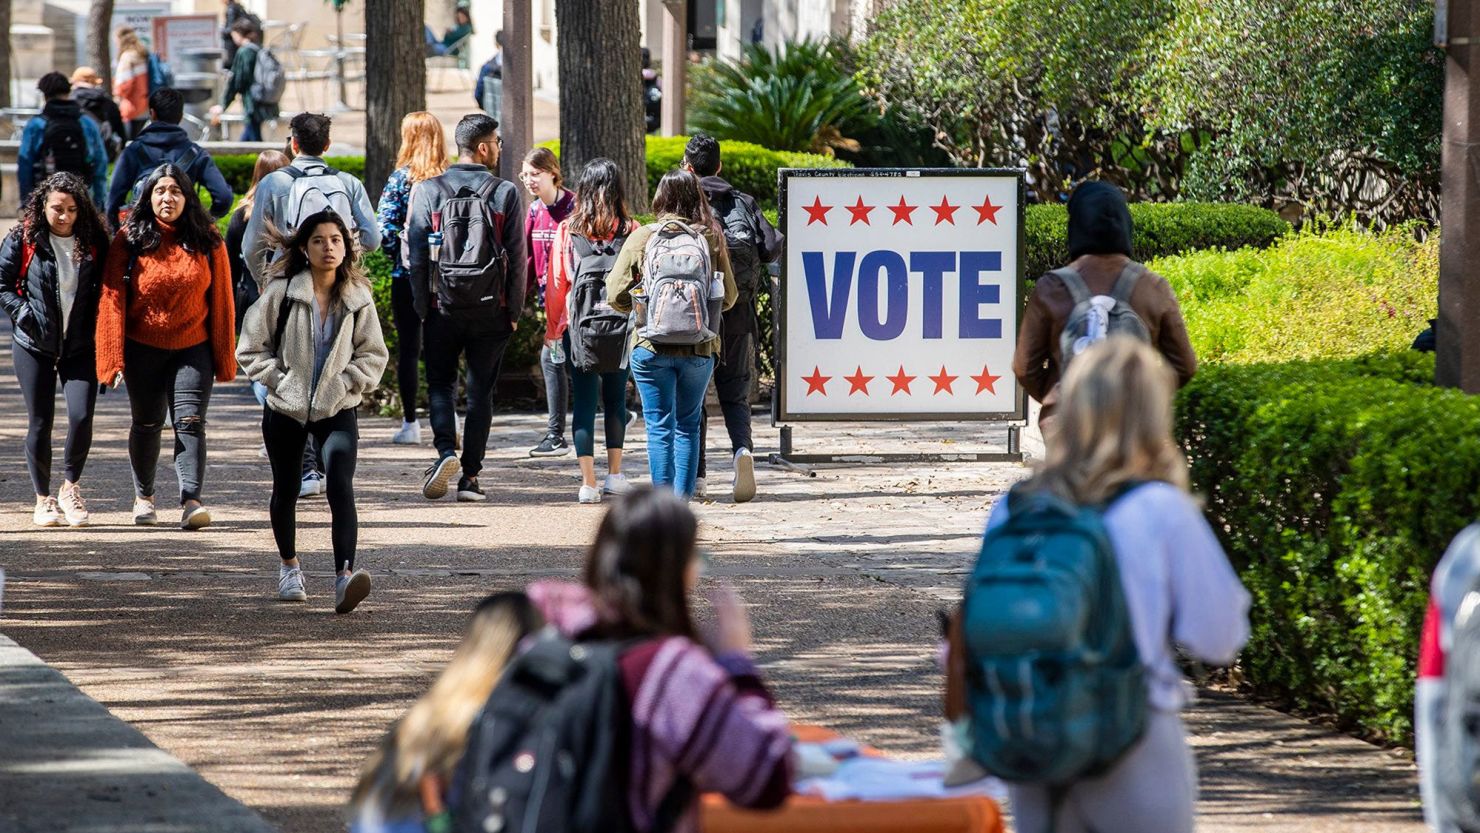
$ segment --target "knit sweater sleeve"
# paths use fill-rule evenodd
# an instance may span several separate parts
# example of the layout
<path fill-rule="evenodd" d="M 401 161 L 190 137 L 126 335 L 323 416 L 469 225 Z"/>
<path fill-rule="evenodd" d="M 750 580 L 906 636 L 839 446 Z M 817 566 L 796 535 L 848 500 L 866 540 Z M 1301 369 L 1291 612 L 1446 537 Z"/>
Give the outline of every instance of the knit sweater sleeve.
<path fill-rule="evenodd" d="M 96 327 L 96 365 L 98 380 L 105 384 L 111 383 L 114 378 L 124 367 L 124 347 L 126 312 L 126 289 L 124 276 L 129 260 L 129 250 L 124 233 L 120 231 L 109 248 L 105 266 Z"/>
<path fill-rule="evenodd" d="M 235 356 L 235 319 L 234 300 L 229 259 L 224 242 L 218 242 L 209 256 L 211 280 L 207 298 L 209 313 L 207 317 L 216 378 L 217 382 L 229 382 L 235 377 L 237 368 Z"/>
<path fill-rule="evenodd" d="M 791 738 L 788 724 L 752 670 L 733 676 L 706 651 L 687 639 L 670 639 L 656 655 L 635 697 L 633 715 L 640 746 L 647 747 L 645 772 L 641 772 L 637 788 L 658 786 L 664 779 L 658 776 L 666 768 L 683 775 L 700 791 L 721 793 L 738 806 L 754 808 L 776 807 L 789 794 Z M 646 795 L 643 803 L 656 808 L 655 795 Z"/>

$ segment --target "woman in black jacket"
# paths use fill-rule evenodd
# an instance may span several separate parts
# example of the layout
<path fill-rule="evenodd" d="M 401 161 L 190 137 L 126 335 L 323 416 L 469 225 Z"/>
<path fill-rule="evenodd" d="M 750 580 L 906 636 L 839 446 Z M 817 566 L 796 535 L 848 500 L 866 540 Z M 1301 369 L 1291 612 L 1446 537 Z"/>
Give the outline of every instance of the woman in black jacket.
<path fill-rule="evenodd" d="M 108 237 L 85 182 L 71 173 L 57 173 L 33 191 L 22 210 L 21 221 L 0 244 L 0 302 L 13 324 L 13 353 L 15 372 L 30 416 L 26 444 L 27 462 L 37 499 L 32 520 L 40 526 L 85 525 L 89 516 L 77 486 L 90 449 L 96 396 L 95 329 Z M 51 496 L 52 430 L 57 382 L 61 378 L 69 425 L 64 454 L 65 474 L 58 497 Z"/>

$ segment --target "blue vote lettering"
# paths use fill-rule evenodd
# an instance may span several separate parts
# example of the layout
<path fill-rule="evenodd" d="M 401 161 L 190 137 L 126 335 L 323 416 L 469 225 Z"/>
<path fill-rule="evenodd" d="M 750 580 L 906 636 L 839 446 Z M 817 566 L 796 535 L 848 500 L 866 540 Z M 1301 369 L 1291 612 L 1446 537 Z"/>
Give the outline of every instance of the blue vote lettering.
<path fill-rule="evenodd" d="M 890 250 L 877 250 L 869 252 L 841 251 L 834 252 L 830 285 L 824 252 L 804 251 L 801 256 L 814 334 L 819 341 L 842 339 L 855 280 L 857 284 L 856 309 L 860 331 L 870 340 L 887 341 L 902 336 L 910 321 L 909 284 L 911 274 L 920 274 L 922 284 L 921 337 L 929 339 L 944 339 L 944 297 L 947 274 L 957 275 L 959 306 L 957 336 L 962 339 L 994 339 L 1002 337 L 1002 318 L 982 315 L 982 305 L 1001 303 L 1001 283 L 982 276 L 1001 272 L 1002 256 L 1000 251 L 910 251 L 907 264 L 905 254 Z"/>

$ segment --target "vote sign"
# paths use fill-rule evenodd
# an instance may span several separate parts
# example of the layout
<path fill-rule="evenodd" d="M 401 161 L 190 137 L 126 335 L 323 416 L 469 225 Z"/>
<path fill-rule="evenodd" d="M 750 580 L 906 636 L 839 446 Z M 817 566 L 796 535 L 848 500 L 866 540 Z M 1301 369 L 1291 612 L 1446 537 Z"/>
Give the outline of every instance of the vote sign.
<path fill-rule="evenodd" d="M 834 419 L 862 420 L 1024 419 L 1024 400 L 1010 369 L 1023 290 L 1022 264 L 1023 186 L 1020 172 L 989 170 L 785 170 L 780 173 L 781 224 L 786 237 L 777 326 L 777 418 L 780 422 Z"/>

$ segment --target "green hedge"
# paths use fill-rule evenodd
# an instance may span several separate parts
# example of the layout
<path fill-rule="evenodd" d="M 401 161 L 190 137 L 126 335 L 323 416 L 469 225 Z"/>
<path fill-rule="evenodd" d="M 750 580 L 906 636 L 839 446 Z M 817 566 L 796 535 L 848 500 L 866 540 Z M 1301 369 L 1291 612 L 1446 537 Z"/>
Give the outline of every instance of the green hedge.
<path fill-rule="evenodd" d="M 1203 203 L 1133 203 L 1130 207 L 1134 228 L 1134 257 L 1142 262 L 1190 251 L 1217 248 L 1234 250 L 1246 247 L 1266 247 L 1292 228 L 1273 211 L 1248 205 Z M 1026 207 L 1024 228 L 1025 248 L 1024 253 L 1025 273 L 1030 281 L 1068 262 L 1067 230 L 1068 216 L 1066 206 L 1054 204 L 1036 204 Z"/>
<path fill-rule="evenodd" d="M 243 196 L 250 187 L 252 174 L 257 158 L 257 154 L 221 154 L 213 157 L 218 167 L 235 194 Z M 335 156 L 324 159 L 329 165 L 363 180 L 364 176 L 364 156 Z"/>
<path fill-rule="evenodd" d="M 1432 386 L 1432 355 L 1403 353 L 1357 359 L 1205 367 L 1179 396 L 1177 430 L 1191 462 L 1194 488 L 1207 496 L 1207 510 L 1253 598 L 1251 640 L 1241 659 L 1250 683 L 1297 706 L 1335 714 L 1343 724 L 1391 741 L 1410 742 L 1415 659 L 1430 572 L 1454 534 L 1480 516 L 1480 399 Z"/>

